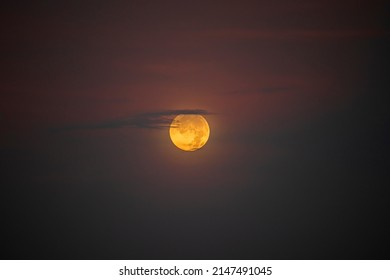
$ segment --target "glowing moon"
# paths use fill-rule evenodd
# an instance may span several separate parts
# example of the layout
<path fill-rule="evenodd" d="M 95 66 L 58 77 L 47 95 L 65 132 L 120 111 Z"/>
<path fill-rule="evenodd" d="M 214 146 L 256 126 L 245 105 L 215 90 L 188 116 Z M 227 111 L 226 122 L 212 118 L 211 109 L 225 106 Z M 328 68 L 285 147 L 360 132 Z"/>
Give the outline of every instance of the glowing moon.
<path fill-rule="evenodd" d="M 210 133 L 210 129 L 208 124 L 206 120 L 203 116 L 199 115 L 191 114 L 180 114 L 174 118 L 170 126 L 169 132 L 171 140 L 175 146 L 182 150 L 187 151 L 195 151 L 199 149 L 205 145 L 209 138 Z"/>

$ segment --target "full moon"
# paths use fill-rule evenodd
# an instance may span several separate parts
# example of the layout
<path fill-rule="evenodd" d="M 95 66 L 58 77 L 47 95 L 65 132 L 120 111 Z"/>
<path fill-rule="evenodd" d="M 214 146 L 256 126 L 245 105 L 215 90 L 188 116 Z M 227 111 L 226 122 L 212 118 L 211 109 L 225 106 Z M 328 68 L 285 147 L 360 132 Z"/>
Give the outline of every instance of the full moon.
<path fill-rule="evenodd" d="M 180 114 L 174 118 L 170 126 L 169 132 L 171 140 L 175 146 L 182 150 L 187 151 L 195 151 L 199 149 L 205 145 L 209 138 L 210 133 L 210 129 L 208 124 L 206 120 L 203 116 L 194 114 Z"/>

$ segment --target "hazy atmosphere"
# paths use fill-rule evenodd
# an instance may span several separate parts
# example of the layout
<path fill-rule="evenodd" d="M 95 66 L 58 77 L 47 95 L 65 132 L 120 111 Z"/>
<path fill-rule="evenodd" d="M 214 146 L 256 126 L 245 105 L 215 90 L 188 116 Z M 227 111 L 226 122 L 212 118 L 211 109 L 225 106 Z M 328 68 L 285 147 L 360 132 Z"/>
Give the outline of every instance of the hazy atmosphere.
<path fill-rule="evenodd" d="M 388 210 L 390 119 L 385 98 L 389 93 L 389 30 L 385 23 L 389 14 L 389 4 L 385 1 L 138 1 L 14 1 L 0 9 L 1 34 L 0 133 L 1 187 L 3 259 L 389 259 Z M 177 114 L 201 114 L 210 125 L 210 136 L 203 148 L 193 152 L 185 152 L 174 146 L 168 132 L 171 121 Z"/>

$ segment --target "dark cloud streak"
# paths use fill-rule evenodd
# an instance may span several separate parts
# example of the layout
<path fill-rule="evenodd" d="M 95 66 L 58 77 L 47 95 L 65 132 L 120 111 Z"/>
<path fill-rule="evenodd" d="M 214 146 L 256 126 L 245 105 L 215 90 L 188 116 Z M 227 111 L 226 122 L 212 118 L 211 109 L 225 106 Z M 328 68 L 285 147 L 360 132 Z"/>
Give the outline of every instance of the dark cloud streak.
<path fill-rule="evenodd" d="M 211 113 L 206 110 L 200 109 L 184 109 L 180 110 L 167 110 L 152 112 L 148 112 L 142 113 L 126 118 L 119 119 L 96 123 L 64 126 L 59 128 L 54 128 L 51 130 L 56 132 L 60 131 L 79 130 L 98 129 L 113 129 L 117 128 L 130 127 L 150 129 L 160 129 L 169 126 L 172 121 L 174 117 L 180 114 L 191 114 L 210 115 Z"/>

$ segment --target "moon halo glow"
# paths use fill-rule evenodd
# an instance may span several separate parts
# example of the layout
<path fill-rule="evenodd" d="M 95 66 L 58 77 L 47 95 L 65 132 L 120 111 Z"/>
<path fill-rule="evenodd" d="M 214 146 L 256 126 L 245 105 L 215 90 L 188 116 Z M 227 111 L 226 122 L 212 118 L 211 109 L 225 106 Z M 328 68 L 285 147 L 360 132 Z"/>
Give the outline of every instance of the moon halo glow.
<path fill-rule="evenodd" d="M 180 114 L 174 118 L 171 124 L 169 129 L 169 133 L 171 140 L 176 147 L 184 151 L 195 151 L 199 149 L 205 145 L 209 138 L 210 133 L 210 129 L 208 124 L 206 120 L 203 116 L 195 114 Z"/>

